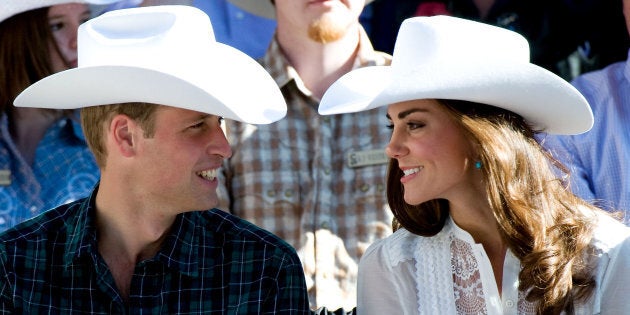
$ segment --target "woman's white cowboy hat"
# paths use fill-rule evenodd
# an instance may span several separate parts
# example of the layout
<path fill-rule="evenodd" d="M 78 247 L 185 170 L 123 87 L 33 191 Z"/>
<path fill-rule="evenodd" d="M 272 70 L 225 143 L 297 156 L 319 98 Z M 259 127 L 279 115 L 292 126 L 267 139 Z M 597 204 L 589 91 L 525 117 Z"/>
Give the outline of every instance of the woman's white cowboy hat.
<path fill-rule="evenodd" d="M 207 15 L 197 8 L 186 6 L 152 6 L 111 11 L 82 24 L 78 31 L 78 67 L 53 74 L 33 84 L 22 92 L 14 102 L 15 106 L 67 109 L 126 102 L 146 102 L 182 108 L 207 113 L 245 122 L 259 124 L 271 123 L 280 119 L 286 114 L 286 103 L 276 83 L 262 66 L 253 59 L 236 49 L 215 41 L 211 23 Z"/>
<path fill-rule="evenodd" d="M 2 3 L 0 6 L 0 22 L 1 22 L 15 15 L 28 11 L 45 7 L 62 4 L 71 3 L 83 3 L 99 5 L 103 5 L 113 3 L 121 0 L 0 0 Z"/>
<path fill-rule="evenodd" d="M 502 28 L 459 18 L 443 16 L 407 18 L 401 25 L 395 46 L 391 66 L 375 66 L 354 70 L 337 80 L 325 93 L 319 107 L 319 113 L 325 115 L 361 111 L 399 102 L 417 99 L 450 99 L 471 101 L 491 105 L 509 110 L 522 116 L 536 129 L 552 134 L 579 134 L 589 130 L 593 123 L 593 115 L 590 106 L 583 96 L 565 80 L 545 69 L 530 63 L 528 42 L 519 34 Z"/>
<path fill-rule="evenodd" d="M 244 10 L 256 15 L 267 18 L 271 19 L 275 19 L 275 9 L 273 5 L 270 0 L 228 0 L 233 4 L 239 7 Z M 365 5 L 370 3 L 374 0 L 366 0 Z"/>

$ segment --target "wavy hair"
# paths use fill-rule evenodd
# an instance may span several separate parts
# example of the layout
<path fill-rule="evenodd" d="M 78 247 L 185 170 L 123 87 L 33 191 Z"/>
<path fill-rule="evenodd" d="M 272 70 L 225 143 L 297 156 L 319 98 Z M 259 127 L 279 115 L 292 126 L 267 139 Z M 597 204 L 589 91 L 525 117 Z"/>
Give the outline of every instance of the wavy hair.
<path fill-rule="evenodd" d="M 589 262 L 590 244 L 598 209 L 572 194 L 562 178 L 558 178 L 558 170 L 567 174 L 567 170 L 544 150 L 535 138 L 535 131 L 517 114 L 495 107 L 466 101 L 438 100 L 457 123 L 461 125 L 471 142 L 477 145 L 478 155 L 483 165 L 482 171 L 488 200 L 502 235 L 507 245 L 520 261 L 523 267 L 519 275 L 519 289 L 527 293 L 527 300 L 536 303 L 538 314 L 558 314 L 564 311 L 570 314 L 574 311 L 574 302 L 585 301 L 592 293 L 596 284 L 592 272 L 593 267 Z M 398 224 L 414 234 L 431 237 L 442 229 L 449 214 L 448 200 L 433 200 L 417 205 L 409 205 L 404 201 L 403 187 L 400 181 L 402 174 L 396 160 L 392 159 L 389 164 L 387 196 L 390 207 Z"/>

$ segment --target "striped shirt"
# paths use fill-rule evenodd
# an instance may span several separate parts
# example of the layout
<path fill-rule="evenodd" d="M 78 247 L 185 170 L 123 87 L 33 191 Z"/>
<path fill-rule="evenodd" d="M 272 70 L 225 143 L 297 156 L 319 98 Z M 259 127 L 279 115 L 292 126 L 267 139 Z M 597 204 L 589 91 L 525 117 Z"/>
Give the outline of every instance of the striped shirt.
<path fill-rule="evenodd" d="M 606 68 L 579 76 L 572 83 L 587 99 L 592 108 L 595 119 L 593 129 L 583 134 L 572 136 L 546 136 L 543 143 L 560 160 L 572 170 L 571 179 L 572 190 L 581 197 L 609 210 L 621 210 L 625 212 L 625 223 L 630 224 L 630 51 L 628 60 L 610 65 Z"/>
<path fill-rule="evenodd" d="M 119 294 L 113 277 L 99 252 L 95 230 L 94 203 L 96 193 L 90 197 L 50 210 L 7 231 L 0 235 L 0 313 L 53 314 L 309 314 L 308 299 L 301 264 L 293 248 L 272 234 L 220 210 L 189 212 L 178 215 L 159 252 L 152 258 L 136 264 L 128 299 L 125 303 Z"/>
<path fill-rule="evenodd" d="M 297 73 L 284 56 L 278 42 L 274 39 L 261 63 L 277 82 L 288 104 L 288 111 L 285 118 L 272 124 L 256 126 L 227 120 L 228 139 L 233 149 L 233 154 L 224 167 L 228 190 L 219 194 L 232 204 L 221 207 L 276 234 L 297 249 L 303 264 L 312 307 L 343 308 L 350 310 L 356 305 L 356 278 L 359 258 L 372 241 L 391 235 L 392 215 L 387 204 L 385 188 L 387 168 L 387 158 L 384 151 L 390 136 L 385 107 L 358 113 L 329 116 L 320 116 L 317 111 L 319 102 L 304 85 Z M 366 35 L 363 31 L 354 68 L 389 64 L 391 56 L 374 51 Z"/>
<path fill-rule="evenodd" d="M 3 114 L 0 118 L 0 232 L 5 230 L 48 209 L 88 196 L 98 179 L 100 173 L 93 156 L 87 146 L 79 123 L 73 119 L 63 118 L 55 122 L 46 132 L 36 149 L 34 163 L 28 164 L 17 149 L 15 144 L 9 132 L 9 126 L 7 116 Z"/>

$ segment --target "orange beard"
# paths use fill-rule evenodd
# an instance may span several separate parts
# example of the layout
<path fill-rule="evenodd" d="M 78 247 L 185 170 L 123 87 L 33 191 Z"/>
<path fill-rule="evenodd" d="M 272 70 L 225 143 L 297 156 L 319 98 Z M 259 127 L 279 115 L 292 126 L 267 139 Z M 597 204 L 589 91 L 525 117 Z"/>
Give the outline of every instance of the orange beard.
<path fill-rule="evenodd" d="M 324 44 L 336 41 L 343 37 L 346 34 L 347 28 L 343 25 L 331 18 L 324 17 L 315 21 L 309 26 L 308 33 L 309 38 L 310 38 L 316 42 Z"/>

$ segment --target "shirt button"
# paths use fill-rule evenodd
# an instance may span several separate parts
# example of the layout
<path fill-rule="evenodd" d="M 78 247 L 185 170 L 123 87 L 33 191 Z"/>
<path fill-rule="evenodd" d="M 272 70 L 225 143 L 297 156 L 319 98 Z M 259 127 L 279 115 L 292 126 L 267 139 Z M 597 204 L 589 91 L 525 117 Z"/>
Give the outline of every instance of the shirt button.
<path fill-rule="evenodd" d="M 239 11 L 238 13 L 237 11 L 235 15 L 237 19 L 243 19 L 245 15 L 244 14 L 244 13 Z"/>
<path fill-rule="evenodd" d="M 515 304 L 513 300 L 508 299 L 507 301 L 506 299 L 505 306 L 509 308 L 510 308 L 514 307 L 514 303 Z"/>
<path fill-rule="evenodd" d="M 36 213 L 37 211 L 37 207 L 35 206 L 31 206 L 30 209 L 31 213 Z"/>
<path fill-rule="evenodd" d="M 370 186 L 368 184 L 364 184 L 360 186 L 360 190 L 363 192 L 367 192 L 369 190 Z"/>
<path fill-rule="evenodd" d="M 276 194 L 274 190 L 268 190 L 267 192 L 267 196 L 270 197 L 274 197 Z"/>
<path fill-rule="evenodd" d="M 289 198 L 293 196 L 293 191 L 289 189 L 288 191 L 287 189 L 284 193 L 285 197 Z"/>
<path fill-rule="evenodd" d="M 381 184 L 378 184 L 377 187 L 377 191 L 379 192 L 383 192 L 385 189 L 385 185 Z"/>

